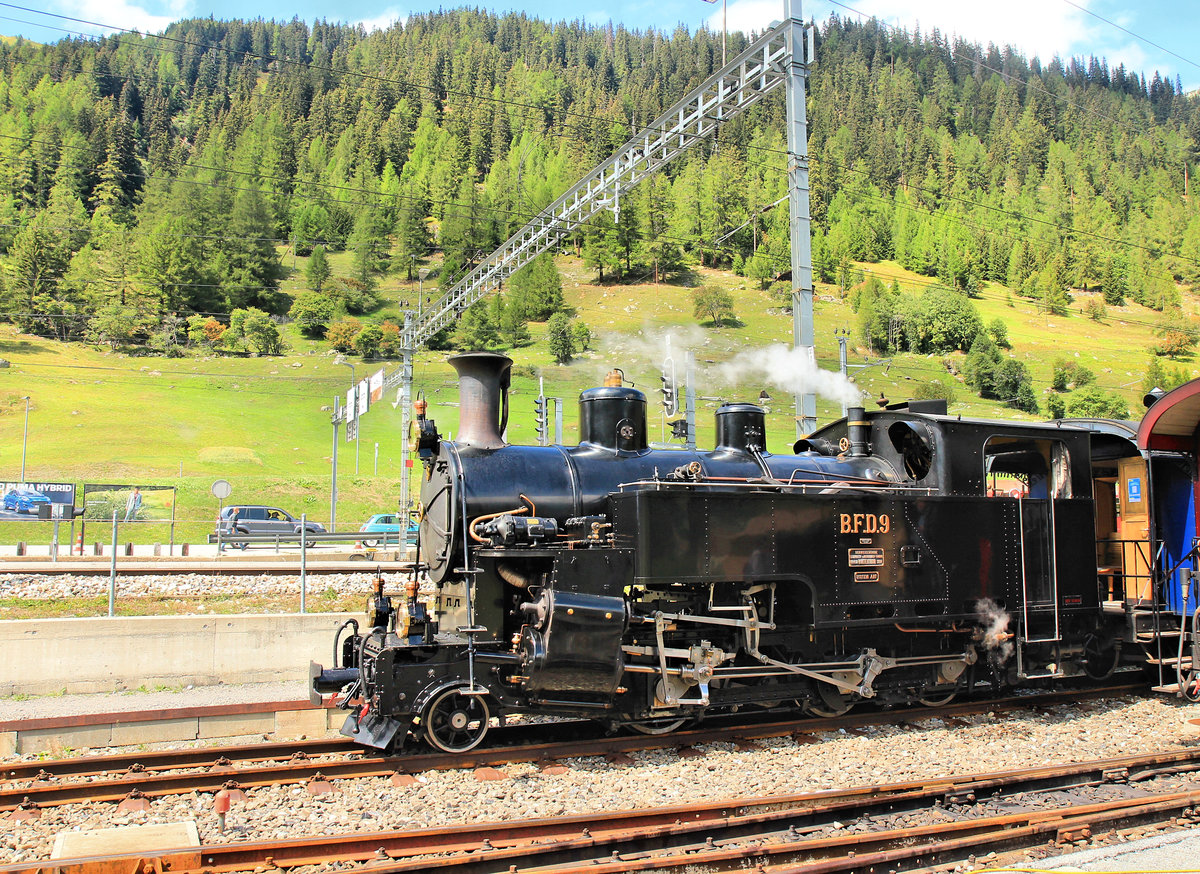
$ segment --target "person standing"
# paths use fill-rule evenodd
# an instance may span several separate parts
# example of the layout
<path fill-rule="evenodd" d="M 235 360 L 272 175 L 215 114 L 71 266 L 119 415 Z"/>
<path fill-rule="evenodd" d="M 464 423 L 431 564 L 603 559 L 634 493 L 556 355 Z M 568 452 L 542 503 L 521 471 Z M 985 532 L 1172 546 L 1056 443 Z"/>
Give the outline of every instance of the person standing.
<path fill-rule="evenodd" d="M 140 491 L 140 487 L 135 486 L 127 501 L 126 510 L 124 522 L 135 521 L 142 505 L 142 497 Z"/>

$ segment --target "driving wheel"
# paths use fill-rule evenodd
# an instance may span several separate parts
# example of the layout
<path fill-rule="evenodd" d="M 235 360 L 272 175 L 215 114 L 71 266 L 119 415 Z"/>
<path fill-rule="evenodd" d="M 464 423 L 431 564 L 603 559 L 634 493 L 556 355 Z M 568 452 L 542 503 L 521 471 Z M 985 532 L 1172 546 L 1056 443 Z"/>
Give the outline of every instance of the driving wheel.
<path fill-rule="evenodd" d="M 688 722 L 688 718 L 664 718 L 645 721 L 627 723 L 628 727 L 634 731 L 645 735 L 656 736 L 669 734 L 677 730 Z"/>
<path fill-rule="evenodd" d="M 952 689 L 951 691 L 942 693 L 932 692 L 927 692 L 917 699 L 918 703 L 927 707 L 939 707 L 949 704 L 956 696 L 958 690 Z"/>
<path fill-rule="evenodd" d="M 484 695 L 467 695 L 462 686 L 440 692 L 427 707 L 424 714 L 425 738 L 435 748 L 448 753 L 462 753 L 473 749 L 481 743 L 488 731 L 490 714 Z"/>
<path fill-rule="evenodd" d="M 1105 680 L 1114 673 L 1120 662 L 1120 649 L 1110 640 L 1103 640 L 1095 635 L 1089 635 L 1084 644 L 1084 658 L 1083 665 L 1085 673 L 1094 680 Z"/>
<path fill-rule="evenodd" d="M 841 692 L 828 683 L 818 682 L 816 686 L 817 692 L 821 700 L 820 704 L 808 702 L 804 705 L 804 711 L 810 715 L 825 718 L 837 717 L 845 714 L 854 706 L 855 700 L 852 696 Z"/>

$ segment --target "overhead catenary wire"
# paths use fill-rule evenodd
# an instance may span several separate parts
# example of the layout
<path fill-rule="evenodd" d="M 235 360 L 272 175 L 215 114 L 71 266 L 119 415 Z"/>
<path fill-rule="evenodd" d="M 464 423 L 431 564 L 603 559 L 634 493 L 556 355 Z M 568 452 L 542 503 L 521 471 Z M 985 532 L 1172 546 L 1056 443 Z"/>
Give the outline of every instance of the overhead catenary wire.
<path fill-rule="evenodd" d="M 1151 40 L 1143 35 L 1137 33 L 1071 0 L 1062 0 L 1062 2 L 1130 36 L 1199 69 L 1199 63 Z"/>

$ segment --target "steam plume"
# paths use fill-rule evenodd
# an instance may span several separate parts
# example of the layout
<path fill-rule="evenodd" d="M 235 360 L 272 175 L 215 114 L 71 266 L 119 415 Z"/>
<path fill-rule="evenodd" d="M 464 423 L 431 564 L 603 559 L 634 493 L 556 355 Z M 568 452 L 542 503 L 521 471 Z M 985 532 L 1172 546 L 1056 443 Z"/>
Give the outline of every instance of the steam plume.
<path fill-rule="evenodd" d="M 1014 652 L 1012 634 L 1008 631 L 1010 617 L 993 599 L 982 599 L 976 603 L 976 613 L 982 627 L 976 637 L 987 653 L 989 661 L 993 666 L 998 667 L 1008 660 Z"/>
<path fill-rule="evenodd" d="M 766 347 L 747 350 L 716 369 L 720 378 L 734 385 L 749 383 L 766 385 L 782 392 L 794 394 L 814 393 L 832 401 L 852 406 L 861 403 L 863 394 L 845 375 L 819 368 L 804 349 L 776 344 Z"/>

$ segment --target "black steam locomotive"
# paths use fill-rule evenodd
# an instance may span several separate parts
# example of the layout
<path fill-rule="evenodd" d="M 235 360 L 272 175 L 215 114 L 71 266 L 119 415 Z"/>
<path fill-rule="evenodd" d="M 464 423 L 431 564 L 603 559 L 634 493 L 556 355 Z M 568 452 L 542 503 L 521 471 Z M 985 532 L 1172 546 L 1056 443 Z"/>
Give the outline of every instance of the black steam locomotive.
<path fill-rule="evenodd" d="M 1104 422 L 1034 424 L 949 417 L 942 402 L 914 402 L 868 413 L 862 408 L 795 444 L 793 456 L 767 453 L 763 409 L 751 404 L 727 404 L 716 411 L 717 446 L 710 452 L 648 446 L 646 397 L 619 381 L 581 393 L 579 446 L 516 446 L 505 443 L 510 358 L 478 352 L 451 358 L 460 376 L 461 415 L 458 439 L 447 442 L 418 407 L 418 449 L 424 468 L 417 562 L 437 590 L 431 610 L 419 598 L 415 580 L 395 603 L 379 589 L 370 602 L 366 629 L 351 620 L 339 631 L 340 667 L 313 666 L 313 693 L 339 693 L 350 713 L 342 732 L 369 746 L 396 750 L 411 735 L 447 752 L 466 752 L 482 742 L 492 718 L 519 712 L 585 717 L 650 733 L 667 732 L 707 714 L 750 708 L 795 707 L 819 715 L 839 714 L 862 700 L 888 704 L 946 701 L 959 692 L 1082 674 L 1103 677 L 1127 662 L 1146 659 L 1144 648 L 1173 618 L 1136 608 L 1150 570 L 1135 558 L 1143 543 L 1124 537 L 1120 487 L 1141 461 L 1128 424 Z"/>

